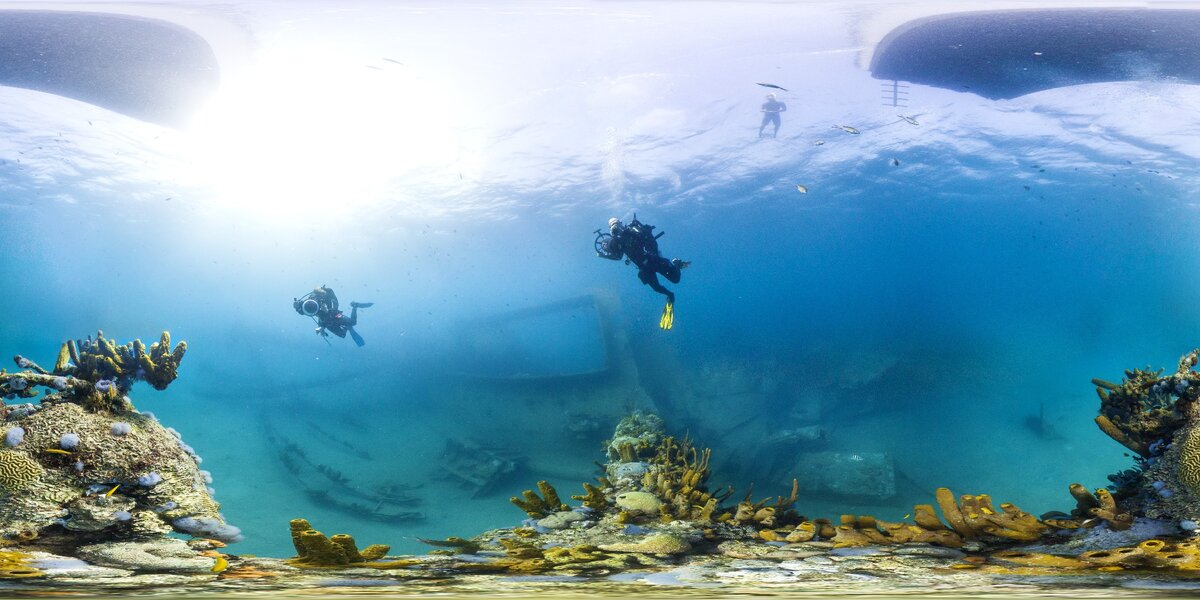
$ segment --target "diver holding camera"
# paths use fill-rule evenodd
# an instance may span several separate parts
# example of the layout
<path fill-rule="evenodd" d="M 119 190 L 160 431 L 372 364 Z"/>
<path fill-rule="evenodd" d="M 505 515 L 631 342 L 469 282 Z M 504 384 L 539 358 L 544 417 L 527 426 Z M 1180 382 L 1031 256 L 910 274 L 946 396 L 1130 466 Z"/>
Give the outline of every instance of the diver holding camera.
<path fill-rule="evenodd" d="M 374 302 L 351 302 L 352 311 L 348 316 L 340 310 L 337 298 L 332 289 L 322 285 L 311 292 L 293 301 L 293 308 L 298 314 L 312 318 L 317 324 L 316 333 L 327 340 L 329 332 L 344 339 L 348 332 L 358 347 L 362 347 L 366 343 L 361 336 L 353 329 L 357 322 L 357 309 L 371 307 Z"/>
<path fill-rule="evenodd" d="M 595 249 L 598 257 L 613 260 L 625 259 L 626 264 L 633 264 L 637 267 L 639 280 L 667 298 L 659 325 L 661 329 L 668 330 L 673 327 L 673 310 L 675 299 L 675 294 L 660 283 L 658 275 L 663 275 L 671 283 L 679 284 L 682 269 L 688 267 L 691 263 L 677 258 L 669 260 L 661 255 L 657 241 L 664 233 L 653 233 L 655 226 L 642 223 L 635 216 L 627 226 L 614 216 L 608 220 L 608 233 L 596 230 Z"/>

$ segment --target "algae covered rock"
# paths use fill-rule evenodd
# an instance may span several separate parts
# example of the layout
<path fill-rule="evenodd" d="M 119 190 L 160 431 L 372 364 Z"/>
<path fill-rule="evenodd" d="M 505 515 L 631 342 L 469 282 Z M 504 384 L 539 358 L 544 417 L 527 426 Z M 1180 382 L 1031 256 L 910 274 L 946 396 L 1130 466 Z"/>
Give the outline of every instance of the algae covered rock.
<path fill-rule="evenodd" d="M 85 546 L 76 549 L 78 556 L 90 563 L 106 567 L 139 571 L 182 573 L 210 573 L 218 561 L 215 557 L 201 555 L 187 545 L 185 541 L 174 538 L 160 538 L 144 541 L 108 542 Z"/>
<path fill-rule="evenodd" d="M 672 555 L 685 554 L 691 550 L 691 544 L 683 537 L 665 533 L 650 535 L 637 542 L 627 543 L 604 544 L 599 546 L 599 550 L 613 552 L 655 554 Z"/>
<path fill-rule="evenodd" d="M 574 511 L 560 511 L 546 517 L 537 521 L 537 526 L 553 530 L 564 529 L 570 527 L 572 523 L 586 521 L 586 516 L 580 512 Z"/>

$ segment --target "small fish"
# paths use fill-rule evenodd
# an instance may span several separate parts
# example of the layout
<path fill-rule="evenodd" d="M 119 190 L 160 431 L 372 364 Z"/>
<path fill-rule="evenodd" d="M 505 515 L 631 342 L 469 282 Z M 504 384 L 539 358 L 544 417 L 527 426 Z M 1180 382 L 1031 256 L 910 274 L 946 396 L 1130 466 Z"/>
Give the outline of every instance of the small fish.
<path fill-rule="evenodd" d="M 808 193 L 808 188 L 804 185 L 800 184 L 796 184 L 796 189 L 799 193 L 806 194 Z"/>
<path fill-rule="evenodd" d="M 47 453 L 66 455 L 71 455 L 72 453 L 65 450 L 50 448 L 42 450 Z"/>
<path fill-rule="evenodd" d="M 406 64 L 395 59 L 387 58 L 386 57 L 382 59 L 385 61 L 390 62 L 401 65 L 405 65 Z"/>
<path fill-rule="evenodd" d="M 367 68 L 375 70 L 382 70 L 380 67 L 372 65 L 366 65 Z"/>
<path fill-rule="evenodd" d="M 826 142 L 822 139 L 818 139 L 812 144 L 815 146 L 820 146 L 825 144 Z"/>
<path fill-rule="evenodd" d="M 120 485 L 119 483 L 118 485 L 116 485 L 111 489 L 107 492 L 105 493 L 105 497 L 110 497 L 119 489 Z"/>
<path fill-rule="evenodd" d="M 837 128 L 851 134 L 860 134 L 859 130 L 851 126 L 841 125 L 834 125 L 833 128 Z"/>
<path fill-rule="evenodd" d="M 914 117 L 903 115 L 897 115 L 901 118 L 910 124 L 915 126 L 919 125 L 919 124 Z"/>
<path fill-rule="evenodd" d="M 898 166 L 901 164 L 899 160 L 895 158 L 890 159 L 890 164 L 893 166 Z"/>
<path fill-rule="evenodd" d="M 787 89 L 777 85 L 768 83 L 757 83 L 757 85 L 764 87 L 776 89 L 783 91 L 788 91 Z"/>

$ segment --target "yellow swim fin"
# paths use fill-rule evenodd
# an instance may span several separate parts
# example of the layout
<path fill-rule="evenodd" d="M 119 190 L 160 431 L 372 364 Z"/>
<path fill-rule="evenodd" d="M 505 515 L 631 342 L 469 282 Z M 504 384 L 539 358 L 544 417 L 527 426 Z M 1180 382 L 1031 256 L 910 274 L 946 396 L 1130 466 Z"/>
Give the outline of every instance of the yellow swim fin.
<path fill-rule="evenodd" d="M 668 302 L 664 307 L 659 325 L 662 330 L 671 330 L 673 326 L 673 302 Z"/>

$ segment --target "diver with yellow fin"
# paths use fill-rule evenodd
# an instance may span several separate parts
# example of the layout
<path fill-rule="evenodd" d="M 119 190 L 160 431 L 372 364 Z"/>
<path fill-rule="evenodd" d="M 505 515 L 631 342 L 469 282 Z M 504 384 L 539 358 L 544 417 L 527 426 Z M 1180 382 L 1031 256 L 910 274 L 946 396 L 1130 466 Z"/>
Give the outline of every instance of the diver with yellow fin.
<path fill-rule="evenodd" d="M 679 283 L 682 269 L 688 267 L 691 263 L 677 258 L 668 260 L 660 254 L 657 241 L 664 233 L 653 234 L 654 226 L 640 223 L 635 216 L 629 224 L 625 225 L 615 217 L 609 219 L 609 233 L 596 231 L 595 249 L 599 257 L 614 260 L 621 260 L 624 256 L 626 264 L 634 264 L 638 269 L 638 279 L 667 298 L 659 324 L 661 329 L 668 330 L 673 327 L 673 309 L 675 297 L 673 292 L 663 286 L 657 277 L 660 273 L 672 283 Z"/>

